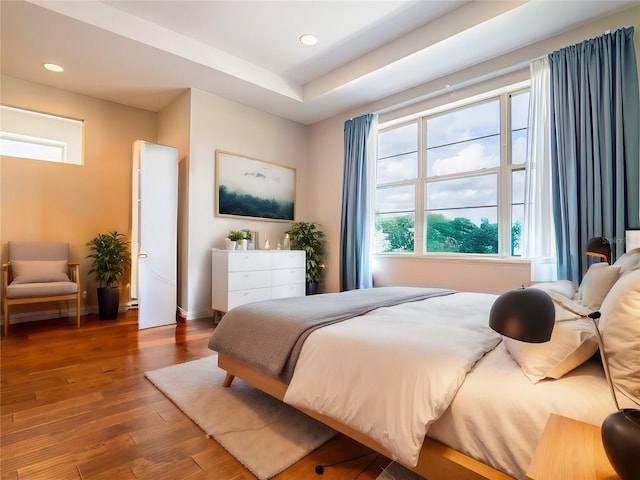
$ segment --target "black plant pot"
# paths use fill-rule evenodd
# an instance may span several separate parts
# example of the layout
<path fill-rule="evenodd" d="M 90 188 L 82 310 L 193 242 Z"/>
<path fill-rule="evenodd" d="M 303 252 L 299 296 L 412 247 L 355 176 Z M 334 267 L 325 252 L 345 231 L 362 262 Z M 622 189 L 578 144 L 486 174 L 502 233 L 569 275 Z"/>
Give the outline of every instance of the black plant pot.
<path fill-rule="evenodd" d="M 318 293 L 318 282 L 307 282 L 306 285 L 306 295 L 314 295 Z"/>
<path fill-rule="evenodd" d="M 602 424 L 602 438 L 605 451 L 613 467 L 622 480 L 636 480 L 640 479 L 640 410 L 636 409 L 623 409 L 618 412 L 609 415 Z"/>
<path fill-rule="evenodd" d="M 99 318 L 102 320 L 107 320 L 116 319 L 118 315 L 119 305 L 119 288 L 111 287 L 98 287 L 97 292 L 98 296 Z"/>

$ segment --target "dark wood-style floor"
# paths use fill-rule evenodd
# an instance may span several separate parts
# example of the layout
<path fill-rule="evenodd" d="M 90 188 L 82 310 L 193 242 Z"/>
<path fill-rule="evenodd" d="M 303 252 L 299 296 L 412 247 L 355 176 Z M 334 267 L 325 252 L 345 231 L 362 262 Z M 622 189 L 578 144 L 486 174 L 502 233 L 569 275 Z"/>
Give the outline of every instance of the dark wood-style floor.
<path fill-rule="evenodd" d="M 192 479 L 249 480 L 255 478 L 240 463 L 193 423 L 169 400 L 144 378 L 145 371 L 204 357 L 214 353 L 207 349 L 207 341 L 213 330 L 211 319 L 192 321 L 138 331 L 136 311 L 131 311 L 112 321 L 101 321 L 94 315 L 83 317 L 83 327 L 77 330 L 67 318 L 11 325 L 8 336 L 1 339 L 0 469 L 1 479 L 92 480 L 164 479 L 181 480 Z M 379 455 L 366 457 L 326 469 L 321 477 L 314 472 L 316 464 L 329 464 L 367 452 L 367 448 L 340 435 L 274 478 L 278 480 L 310 480 L 375 479 L 389 460 Z"/>

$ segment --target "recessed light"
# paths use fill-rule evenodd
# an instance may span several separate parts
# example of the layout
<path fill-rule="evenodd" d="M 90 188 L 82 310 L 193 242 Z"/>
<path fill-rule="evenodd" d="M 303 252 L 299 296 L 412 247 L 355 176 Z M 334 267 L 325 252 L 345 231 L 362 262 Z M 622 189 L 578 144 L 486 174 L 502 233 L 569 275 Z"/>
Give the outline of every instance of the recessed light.
<path fill-rule="evenodd" d="M 59 73 L 64 71 L 63 67 L 62 67 L 59 65 L 52 63 L 44 63 L 43 65 L 45 69 L 46 69 L 53 72 Z"/>
<path fill-rule="evenodd" d="M 308 46 L 312 46 L 316 44 L 318 40 L 317 36 L 313 34 L 304 34 L 299 37 L 299 41 L 304 45 Z"/>

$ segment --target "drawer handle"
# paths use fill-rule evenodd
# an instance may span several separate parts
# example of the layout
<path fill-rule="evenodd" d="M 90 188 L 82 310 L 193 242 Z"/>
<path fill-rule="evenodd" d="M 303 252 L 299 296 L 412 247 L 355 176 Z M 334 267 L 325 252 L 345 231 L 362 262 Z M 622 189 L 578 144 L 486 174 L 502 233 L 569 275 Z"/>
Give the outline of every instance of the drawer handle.
<path fill-rule="evenodd" d="M 249 294 L 250 293 L 247 292 L 243 293 L 243 296 L 248 296 Z"/>

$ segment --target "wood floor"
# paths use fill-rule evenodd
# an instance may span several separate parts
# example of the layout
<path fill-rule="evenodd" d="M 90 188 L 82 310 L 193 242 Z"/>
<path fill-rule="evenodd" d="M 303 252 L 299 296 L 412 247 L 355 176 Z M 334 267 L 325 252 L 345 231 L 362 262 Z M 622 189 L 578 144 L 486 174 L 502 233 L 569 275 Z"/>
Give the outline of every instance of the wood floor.
<path fill-rule="evenodd" d="M 95 315 L 83 317 L 83 326 L 78 330 L 67 318 L 11 325 L 8 336 L 1 339 L 0 479 L 93 480 L 165 479 L 178 480 L 195 479 L 252 480 L 253 475 L 212 439 L 207 439 L 202 431 L 149 382 L 143 377 L 145 371 L 201 358 L 212 353 L 207 347 L 207 341 L 213 330 L 211 319 L 183 322 L 176 325 L 138 331 L 136 311 L 131 311 L 112 321 L 99 321 Z M 370 451 L 346 437 L 339 435 L 276 477 L 277 480 L 373 480 L 390 461 L 379 455 L 373 455 L 325 469 L 323 476 L 315 474 L 315 465 L 333 463 Z"/>

